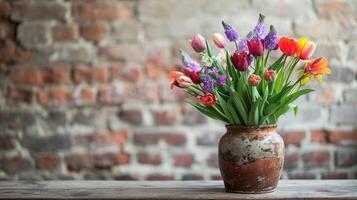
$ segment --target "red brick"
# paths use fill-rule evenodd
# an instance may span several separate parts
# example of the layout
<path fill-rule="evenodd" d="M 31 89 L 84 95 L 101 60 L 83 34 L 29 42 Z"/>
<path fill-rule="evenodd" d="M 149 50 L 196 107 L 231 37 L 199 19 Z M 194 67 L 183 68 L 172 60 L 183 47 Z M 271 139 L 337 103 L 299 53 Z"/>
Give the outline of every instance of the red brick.
<path fill-rule="evenodd" d="M 16 137 L 12 135 L 0 135 L 0 149 L 3 150 L 7 150 L 14 149 L 16 145 Z"/>
<path fill-rule="evenodd" d="M 9 87 L 7 91 L 6 96 L 7 101 L 9 104 L 20 103 L 24 102 L 27 103 L 33 103 L 35 99 L 35 94 L 32 90 L 20 89 L 22 88 Z"/>
<path fill-rule="evenodd" d="M 12 10 L 12 17 L 17 19 L 15 20 L 51 20 L 51 19 L 55 20 L 64 21 L 65 20 L 67 8 L 63 5 L 55 2 L 37 2 L 34 4 L 23 1 L 24 2 L 19 2 L 13 5 Z"/>
<path fill-rule="evenodd" d="M 164 110 L 160 111 L 153 111 L 154 118 L 155 124 L 160 125 L 173 125 L 177 123 L 178 121 L 178 113 L 174 110 Z"/>
<path fill-rule="evenodd" d="M 24 62 L 28 61 L 31 57 L 32 56 L 32 52 L 29 50 L 24 49 L 19 47 L 17 47 L 16 50 L 15 55 L 15 59 L 13 60 L 20 62 Z"/>
<path fill-rule="evenodd" d="M 184 167 L 189 167 L 193 164 L 194 160 L 194 156 L 192 154 L 186 153 L 181 153 L 183 154 L 178 154 L 174 155 L 174 164 L 175 166 Z"/>
<path fill-rule="evenodd" d="M 130 160 L 130 155 L 126 153 L 118 153 L 116 157 L 116 164 L 118 165 L 122 165 L 129 164 Z"/>
<path fill-rule="evenodd" d="M 348 179 L 348 177 L 347 173 L 341 172 L 324 172 L 326 173 L 322 173 L 321 178 L 322 179 Z"/>
<path fill-rule="evenodd" d="M 311 141 L 312 143 L 316 143 L 325 144 L 329 142 L 329 138 L 328 131 L 322 130 L 312 130 L 311 133 Z"/>
<path fill-rule="evenodd" d="M 49 92 L 49 94 L 50 100 L 54 101 L 56 103 L 66 104 L 72 102 L 73 98 L 72 94 L 70 89 L 65 87 L 57 87 L 55 88 L 51 88 Z"/>
<path fill-rule="evenodd" d="M 320 152 L 308 152 L 303 154 L 302 158 L 304 162 L 304 167 L 307 168 L 323 167 L 328 168 L 330 162 L 331 156 L 329 152 L 322 151 Z"/>
<path fill-rule="evenodd" d="M 14 174 L 18 172 L 28 170 L 32 168 L 31 164 L 29 160 L 25 158 L 20 156 L 15 156 L 17 157 L 7 158 L 2 158 L 2 168 L 6 173 L 10 174 Z"/>
<path fill-rule="evenodd" d="M 347 150 L 341 151 L 343 150 L 340 150 L 335 153 L 335 161 L 336 161 L 335 165 L 339 167 L 347 167 L 356 166 L 357 164 L 357 150 L 353 150 L 351 151 Z"/>
<path fill-rule="evenodd" d="M 81 27 L 81 34 L 83 38 L 89 41 L 94 41 L 96 42 L 102 40 L 106 36 L 107 28 L 104 23 L 94 23 L 96 24 L 91 24 L 85 25 Z"/>
<path fill-rule="evenodd" d="M 159 180 L 174 180 L 174 176 L 172 175 L 171 175 L 155 174 L 157 173 L 153 174 L 151 174 L 146 177 L 146 180 L 154 181 Z"/>
<path fill-rule="evenodd" d="M 6 1 L 2 1 L 1 3 L 0 1 L 0 17 L 9 17 L 11 12 L 11 7 L 10 2 Z"/>
<path fill-rule="evenodd" d="M 166 143 L 170 145 L 176 146 L 180 146 L 185 144 L 187 139 L 185 134 L 179 133 L 170 133 L 168 134 L 164 134 L 163 137 Z"/>
<path fill-rule="evenodd" d="M 288 175 L 288 178 L 291 179 L 314 179 L 318 178 L 315 176 L 317 175 L 309 172 L 302 172 L 300 173 L 293 173 Z"/>
<path fill-rule="evenodd" d="M 125 65 L 123 64 L 118 64 L 114 66 L 111 67 L 112 75 L 113 79 L 123 80 L 136 81 L 140 80 L 140 79 L 142 76 L 142 72 L 141 68 L 142 68 L 139 64 L 133 63 L 129 63 Z"/>
<path fill-rule="evenodd" d="M 189 173 L 191 174 L 185 174 L 182 176 L 182 180 L 202 180 L 205 178 L 201 175 L 197 174 L 193 174 Z"/>
<path fill-rule="evenodd" d="M 82 2 L 75 4 L 73 10 L 73 14 L 76 20 L 84 21 L 99 20 L 104 20 L 123 19 L 127 19 L 131 17 L 133 12 L 131 7 L 130 4 L 124 3 L 94 3 L 88 2 L 84 3 Z"/>
<path fill-rule="evenodd" d="M 24 67 L 22 68 L 16 68 L 12 70 L 11 74 L 11 78 L 14 83 L 18 85 L 30 85 L 39 86 L 44 84 L 44 80 L 45 74 L 44 70 L 37 68 Z"/>
<path fill-rule="evenodd" d="M 69 41 L 73 41 L 79 38 L 79 30 L 77 25 L 57 25 L 59 26 L 55 26 L 52 31 L 54 40 L 56 41 L 63 42 Z"/>
<path fill-rule="evenodd" d="M 217 153 L 214 153 L 210 154 L 206 160 L 207 165 L 211 167 L 218 168 L 219 164 L 218 158 L 218 154 Z"/>
<path fill-rule="evenodd" d="M 37 100 L 40 105 L 44 107 L 48 106 L 49 100 L 48 93 L 43 91 L 39 91 L 36 96 L 37 96 Z"/>
<path fill-rule="evenodd" d="M 161 163 L 161 158 L 160 154 L 153 154 L 144 152 L 140 152 L 137 154 L 138 162 L 142 164 L 155 165 L 160 165 Z"/>
<path fill-rule="evenodd" d="M 289 145 L 300 146 L 303 139 L 304 139 L 305 135 L 306 134 L 302 131 L 286 131 L 288 132 L 283 132 L 281 135 L 284 141 L 284 142 L 287 146 Z"/>
<path fill-rule="evenodd" d="M 300 158 L 300 157 L 299 153 L 295 152 L 296 153 L 287 153 L 285 154 L 284 165 L 284 170 L 288 170 L 295 169 L 298 167 L 298 162 Z"/>
<path fill-rule="evenodd" d="M 80 92 L 80 96 L 82 101 L 85 103 L 95 103 L 96 101 L 96 95 L 94 91 L 92 90 L 94 89 L 88 88 L 82 88 Z"/>
<path fill-rule="evenodd" d="M 212 175 L 210 176 L 210 180 L 222 180 L 222 176 L 217 174 L 218 175 Z"/>
<path fill-rule="evenodd" d="M 79 171 L 85 169 L 89 169 L 93 167 L 93 161 L 92 156 L 91 156 L 88 154 L 73 154 L 65 156 L 65 159 L 68 170 L 73 171 Z"/>
<path fill-rule="evenodd" d="M 125 121 L 135 124 L 141 124 L 143 116 L 142 111 L 141 109 L 128 109 L 120 111 L 120 118 Z"/>
<path fill-rule="evenodd" d="M 70 70 L 68 66 L 57 66 L 49 70 L 47 80 L 50 83 L 62 83 L 60 84 L 70 83 L 71 79 L 71 74 Z"/>
<path fill-rule="evenodd" d="M 130 160 L 130 156 L 128 154 L 124 153 L 118 153 L 106 152 L 108 153 L 97 154 L 93 156 L 94 163 L 94 167 L 98 169 L 109 169 L 114 166 L 117 165 L 119 165 L 128 164 Z"/>
<path fill-rule="evenodd" d="M 59 154 L 53 153 L 41 153 L 43 154 L 38 154 L 35 156 L 35 160 L 37 169 L 42 170 L 54 170 L 59 168 L 60 163 L 60 159 L 58 155 Z"/>
<path fill-rule="evenodd" d="M 332 144 L 343 145 L 357 145 L 357 131 L 331 131 L 329 134 L 329 140 Z"/>
<path fill-rule="evenodd" d="M 99 101 L 103 103 L 109 104 L 120 103 L 123 101 L 124 101 L 125 97 L 122 91 L 120 90 L 123 88 L 117 85 L 102 85 L 99 91 Z"/>
<path fill-rule="evenodd" d="M 14 42 L 10 40 L 6 40 L 2 45 L 1 43 L 0 50 L 0 62 L 10 62 L 16 60 L 16 48 L 17 48 L 15 43 Z"/>
<path fill-rule="evenodd" d="M 118 145 L 123 145 L 127 143 L 128 139 L 130 133 L 129 130 L 123 130 L 121 131 L 113 132 L 111 133 L 112 137 L 112 140 Z"/>
<path fill-rule="evenodd" d="M 135 144 L 144 145 L 151 145 L 158 144 L 158 143 L 160 139 L 162 134 L 160 133 L 135 133 L 134 136 L 134 142 Z"/>
<path fill-rule="evenodd" d="M 74 79 L 76 83 L 81 83 L 86 82 L 90 83 L 95 82 L 104 82 L 108 80 L 109 76 L 107 68 L 103 67 L 91 67 L 80 65 L 74 69 Z"/>
<path fill-rule="evenodd" d="M 2 40 L 11 39 L 15 39 L 16 37 L 15 32 L 15 28 L 16 28 L 14 23 L 10 22 L 9 20 L 1 19 L 0 20 L 0 41 Z"/>

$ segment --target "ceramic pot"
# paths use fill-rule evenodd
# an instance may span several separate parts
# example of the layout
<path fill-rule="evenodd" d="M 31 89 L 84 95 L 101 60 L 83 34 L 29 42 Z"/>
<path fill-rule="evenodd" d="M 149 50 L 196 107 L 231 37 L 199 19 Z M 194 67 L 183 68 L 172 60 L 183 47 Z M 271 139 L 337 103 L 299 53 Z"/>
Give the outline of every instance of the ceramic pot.
<path fill-rule="evenodd" d="M 227 133 L 221 137 L 219 144 L 219 165 L 225 188 L 227 192 L 248 193 L 264 193 L 274 191 L 280 178 L 283 166 L 284 158 L 284 144 L 283 140 L 276 130 L 277 130 L 276 125 L 249 126 L 227 125 Z"/>

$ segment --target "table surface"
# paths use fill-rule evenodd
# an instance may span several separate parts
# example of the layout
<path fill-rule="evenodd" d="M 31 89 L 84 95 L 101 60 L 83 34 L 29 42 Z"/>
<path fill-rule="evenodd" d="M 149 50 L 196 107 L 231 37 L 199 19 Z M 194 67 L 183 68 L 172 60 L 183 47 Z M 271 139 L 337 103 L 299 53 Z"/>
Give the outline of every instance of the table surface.
<path fill-rule="evenodd" d="M 246 194 L 226 193 L 222 181 L 52 181 L 20 182 L 0 182 L 0 199 L 54 199 L 58 200 L 67 199 L 75 199 L 79 200 L 90 199 L 110 199 L 114 200 L 123 199 L 169 199 L 173 200 L 192 199 L 214 199 L 218 200 L 229 199 L 236 199 L 240 200 L 253 199 L 290 199 L 357 199 L 357 180 L 281 180 L 276 191 L 272 193 L 260 194 Z"/>

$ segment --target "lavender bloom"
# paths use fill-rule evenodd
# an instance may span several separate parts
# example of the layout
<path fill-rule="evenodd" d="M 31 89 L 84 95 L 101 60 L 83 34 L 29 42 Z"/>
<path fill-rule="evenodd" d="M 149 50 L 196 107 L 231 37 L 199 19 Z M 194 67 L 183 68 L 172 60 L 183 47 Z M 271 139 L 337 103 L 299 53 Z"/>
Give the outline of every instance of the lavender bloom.
<path fill-rule="evenodd" d="M 265 48 L 271 50 L 276 50 L 278 47 L 278 36 L 276 31 L 274 27 L 271 24 L 270 29 L 270 31 L 266 37 L 265 36 L 264 42 Z"/>
<path fill-rule="evenodd" d="M 183 66 L 192 69 L 192 71 L 199 71 L 201 68 L 200 64 L 189 56 L 187 53 L 182 50 L 180 50 L 180 59 L 182 63 Z"/>
<path fill-rule="evenodd" d="M 229 24 L 227 24 L 223 21 L 222 20 L 222 24 L 225 30 L 225 34 L 228 40 L 231 42 L 238 40 L 239 36 L 237 31 Z"/>
<path fill-rule="evenodd" d="M 202 88 L 205 93 L 209 93 L 212 92 L 214 84 L 214 80 L 210 77 L 205 77 L 202 82 L 203 83 L 203 87 Z"/>
<path fill-rule="evenodd" d="M 249 51 L 248 49 L 247 40 L 249 39 L 245 38 L 241 38 L 239 41 L 237 49 L 238 54 L 239 53 L 243 52 L 247 52 Z"/>
<path fill-rule="evenodd" d="M 265 16 L 261 14 L 259 14 L 259 19 L 253 31 L 253 39 L 258 40 L 264 39 L 268 33 L 266 26 L 264 24 L 264 20 Z"/>
<path fill-rule="evenodd" d="M 216 84 L 219 85 L 224 85 L 226 82 L 226 76 L 222 75 L 220 76 L 216 79 Z"/>

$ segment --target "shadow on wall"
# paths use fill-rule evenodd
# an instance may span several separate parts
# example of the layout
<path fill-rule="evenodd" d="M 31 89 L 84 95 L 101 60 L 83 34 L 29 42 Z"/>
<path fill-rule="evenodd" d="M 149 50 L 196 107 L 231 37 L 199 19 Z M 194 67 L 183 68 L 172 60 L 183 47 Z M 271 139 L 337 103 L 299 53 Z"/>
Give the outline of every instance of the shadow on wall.
<path fill-rule="evenodd" d="M 356 85 L 357 43 L 357 1 L 351 0 L 305 0 L 301 1 L 285 0 L 278 1 L 248 0 L 237 1 L 233 0 L 214 1 L 204 0 L 138 0 L 70 1 L 0 0 L 0 136 L 0 180 L 30 179 L 58 179 L 181 180 L 220 179 L 217 158 L 217 141 L 225 130 L 221 123 L 206 118 L 181 101 L 187 97 L 182 92 L 169 90 L 168 70 L 179 69 L 178 50 L 182 48 L 192 54 L 188 40 L 194 33 L 201 33 L 208 39 L 213 32 L 223 32 L 221 25 L 222 19 L 234 25 L 241 35 L 245 35 L 255 23 L 259 12 L 266 14 L 266 22 L 274 24 L 279 34 L 294 37 L 306 36 L 317 43 L 317 54 L 328 58 L 334 74 L 322 86 L 315 84 L 316 92 L 299 102 L 300 112 L 296 118 L 291 114 L 282 119 L 279 128 L 287 146 L 284 178 L 305 179 L 357 178 L 357 89 Z"/>

